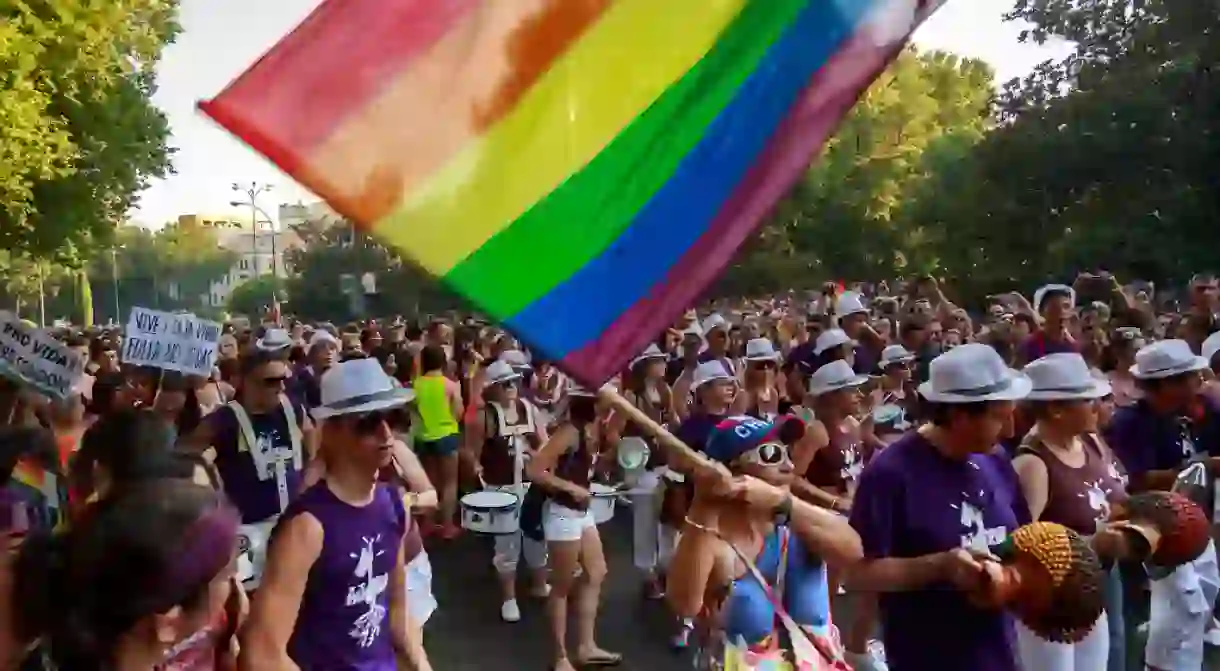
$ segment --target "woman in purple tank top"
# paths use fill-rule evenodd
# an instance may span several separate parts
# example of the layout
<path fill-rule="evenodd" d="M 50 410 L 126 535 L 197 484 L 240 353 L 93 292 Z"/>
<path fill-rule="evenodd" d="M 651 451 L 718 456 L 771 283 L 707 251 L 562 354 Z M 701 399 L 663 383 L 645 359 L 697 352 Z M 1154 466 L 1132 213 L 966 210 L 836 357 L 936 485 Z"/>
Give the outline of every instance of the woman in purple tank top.
<path fill-rule="evenodd" d="M 378 473 L 392 462 L 394 436 L 387 420 L 390 412 L 403 406 L 411 397 L 411 390 L 396 388 L 375 359 L 355 359 L 335 365 L 322 379 L 321 403 L 313 412 L 322 423 L 321 454 L 327 466 L 324 478 L 303 492 L 284 512 L 272 536 L 260 590 L 254 598 L 240 659 L 240 668 L 264 670 L 297 669 L 304 671 L 396 671 L 400 657 L 420 671 L 432 671 L 407 605 L 403 545 L 406 528 L 406 510 L 395 488 L 379 481 Z"/>

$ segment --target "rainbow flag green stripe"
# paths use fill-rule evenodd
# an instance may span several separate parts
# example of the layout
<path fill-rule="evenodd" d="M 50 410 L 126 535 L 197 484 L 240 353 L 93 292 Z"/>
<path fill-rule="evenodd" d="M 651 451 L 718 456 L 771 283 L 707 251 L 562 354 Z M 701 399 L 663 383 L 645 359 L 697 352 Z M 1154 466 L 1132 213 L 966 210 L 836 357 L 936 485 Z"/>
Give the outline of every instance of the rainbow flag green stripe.
<path fill-rule="evenodd" d="M 704 136 L 708 126 L 735 96 L 745 79 L 755 70 L 769 48 L 807 3 L 803 0 L 772 0 L 749 3 L 714 45 L 714 49 L 616 137 L 594 160 L 446 274 L 443 280 L 460 294 L 479 297 L 479 306 L 496 320 L 506 320 L 571 276 L 609 246 L 633 220 L 637 213 L 671 177 L 680 162 Z M 522 263 L 526 259 L 547 259 L 546 264 Z"/>

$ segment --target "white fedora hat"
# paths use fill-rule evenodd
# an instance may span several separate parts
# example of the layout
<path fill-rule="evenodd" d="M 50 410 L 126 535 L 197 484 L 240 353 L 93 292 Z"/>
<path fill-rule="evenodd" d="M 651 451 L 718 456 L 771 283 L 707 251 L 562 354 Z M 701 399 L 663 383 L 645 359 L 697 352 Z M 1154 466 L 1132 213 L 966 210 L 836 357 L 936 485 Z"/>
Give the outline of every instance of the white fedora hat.
<path fill-rule="evenodd" d="M 276 328 L 270 328 L 265 331 L 263 336 L 256 340 L 255 344 L 257 349 L 264 351 L 273 352 L 281 351 L 290 347 L 293 345 L 293 339 L 287 330 Z"/>
<path fill-rule="evenodd" d="M 835 328 L 824 331 L 820 334 L 815 342 L 814 354 L 819 355 L 830 349 L 844 345 L 856 345 L 855 341 L 848 336 L 844 330 Z"/>
<path fill-rule="evenodd" d="M 745 357 L 747 361 L 776 361 L 780 358 L 780 354 L 776 351 L 772 342 L 766 338 L 755 338 L 748 341 L 745 348 Z"/>
<path fill-rule="evenodd" d="M 1171 339 L 1152 343 L 1140 349 L 1136 354 L 1135 363 L 1130 369 L 1132 376 L 1138 379 L 1161 379 L 1203 370 L 1209 367 L 1208 359 L 1194 354 L 1187 342 L 1177 339 Z"/>
<path fill-rule="evenodd" d="M 736 381 L 736 378 L 730 374 L 721 361 L 716 359 L 699 363 L 693 372 L 692 388 L 697 389 L 708 383 L 723 380 Z"/>
<path fill-rule="evenodd" d="M 510 364 L 502 360 L 497 360 L 488 365 L 485 372 L 486 376 L 486 384 L 489 386 L 512 380 L 517 380 L 522 378 L 522 374 Z"/>
<path fill-rule="evenodd" d="M 645 361 L 660 360 L 666 359 L 667 355 L 661 351 L 659 347 L 656 343 L 652 343 L 639 355 L 632 359 L 628 368 L 633 368 L 640 363 Z"/>
<path fill-rule="evenodd" d="M 879 369 L 883 370 L 894 364 L 903 363 L 908 363 L 915 360 L 916 355 L 901 345 L 887 345 L 882 351 L 878 365 Z"/>
<path fill-rule="evenodd" d="M 1068 295 L 1070 304 L 1075 305 L 1076 301 L 1076 291 L 1070 286 L 1062 284 L 1048 284 L 1036 290 L 1033 297 L 1033 305 L 1036 311 L 1041 312 L 1043 300 L 1048 293 L 1062 293 Z"/>
<path fill-rule="evenodd" d="M 820 367 L 810 378 L 808 388 L 809 394 L 816 397 L 824 394 L 849 388 L 858 387 L 868 381 L 868 376 L 856 374 L 849 363 L 843 360 L 837 360 Z"/>
<path fill-rule="evenodd" d="M 1013 401 L 1025 398 L 1032 386 L 1031 381 L 1021 372 L 1008 368 L 998 353 L 989 346 L 977 343 L 969 343 L 957 347 L 933 359 L 930 365 L 930 379 L 918 387 L 919 394 L 930 402 L 956 404 L 992 401 Z"/>
<path fill-rule="evenodd" d="M 868 309 L 864 304 L 862 297 L 858 293 L 851 291 L 845 291 L 839 297 L 836 303 L 836 314 L 840 320 L 855 314 L 867 313 Z"/>
<path fill-rule="evenodd" d="M 384 372 L 379 361 L 373 358 L 351 359 L 335 365 L 323 374 L 320 384 L 321 404 L 312 410 L 312 416 L 319 419 L 341 415 L 362 413 L 388 409 L 402 406 L 414 398 L 414 393 L 411 389 L 395 387 L 390 377 Z"/>
<path fill-rule="evenodd" d="M 1112 393 L 1110 382 L 1095 377 L 1079 353 L 1055 353 L 1040 358 L 1026 365 L 1022 371 L 1031 381 L 1032 387 L 1025 400 L 1033 401 L 1084 400 L 1101 398 Z"/>

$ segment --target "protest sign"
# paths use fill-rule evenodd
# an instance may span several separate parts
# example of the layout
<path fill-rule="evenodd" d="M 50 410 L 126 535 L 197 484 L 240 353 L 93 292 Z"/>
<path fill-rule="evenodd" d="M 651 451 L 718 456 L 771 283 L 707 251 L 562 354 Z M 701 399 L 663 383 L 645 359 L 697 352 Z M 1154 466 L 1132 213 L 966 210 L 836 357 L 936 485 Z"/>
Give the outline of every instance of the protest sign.
<path fill-rule="evenodd" d="M 211 374 L 221 331 L 220 323 L 201 319 L 190 313 L 172 313 L 134 306 L 123 334 L 122 361 L 128 364 L 153 367 L 193 375 L 206 376 Z"/>
<path fill-rule="evenodd" d="M 60 399 L 66 398 L 83 374 L 84 362 L 79 354 L 73 351 L 46 332 L 23 322 L 13 313 L 2 311 L 0 315 L 0 374 L 33 387 L 42 393 Z"/>

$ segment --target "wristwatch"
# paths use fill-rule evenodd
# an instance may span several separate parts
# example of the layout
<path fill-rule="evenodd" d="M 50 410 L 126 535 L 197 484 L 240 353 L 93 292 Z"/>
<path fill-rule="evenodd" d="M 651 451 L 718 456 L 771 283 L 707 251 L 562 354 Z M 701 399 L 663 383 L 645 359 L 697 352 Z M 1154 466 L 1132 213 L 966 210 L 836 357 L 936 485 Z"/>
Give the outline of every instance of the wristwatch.
<path fill-rule="evenodd" d="M 794 501 L 791 493 L 785 494 L 780 504 L 775 507 L 773 511 L 774 518 L 777 525 L 785 525 L 790 521 L 792 514 Z"/>

